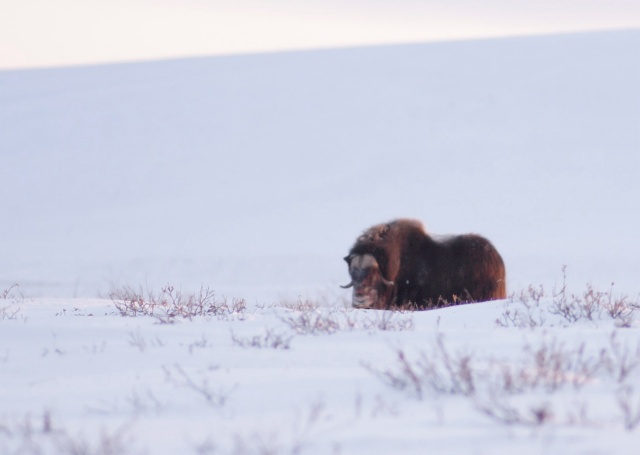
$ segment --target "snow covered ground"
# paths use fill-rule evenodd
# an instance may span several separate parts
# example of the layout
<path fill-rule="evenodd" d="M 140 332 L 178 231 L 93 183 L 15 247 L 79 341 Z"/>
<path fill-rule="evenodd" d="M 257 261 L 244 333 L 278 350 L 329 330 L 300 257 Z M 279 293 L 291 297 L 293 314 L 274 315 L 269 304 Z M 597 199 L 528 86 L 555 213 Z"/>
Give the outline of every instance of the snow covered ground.
<path fill-rule="evenodd" d="M 76 68 L 0 72 L 0 292 L 8 291 L 0 303 L 0 453 L 425 453 L 636 453 L 640 408 L 637 295 L 640 260 L 638 197 L 640 193 L 640 34 L 639 30 L 541 37 L 243 56 Z M 366 226 L 400 216 L 420 218 L 433 234 L 478 232 L 491 239 L 505 259 L 510 293 L 542 284 L 545 298 L 478 304 L 413 314 L 345 310 L 347 269 L 341 258 Z M 245 299 L 247 307 L 167 324 L 167 318 L 122 316 L 108 295 L 127 286 L 157 293 L 167 282 L 185 293 L 206 287 L 216 291 L 216 302 Z M 552 293 L 562 288 L 562 266 L 567 264 L 567 283 L 582 300 L 585 282 L 618 297 L 629 294 L 616 320 L 605 296 L 591 318 L 568 311 Z"/>
<path fill-rule="evenodd" d="M 392 453 L 487 454 L 515 452 L 525 454 L 636 454 L 640 419 L 640 311 L 624 304 L 616 320 L 609 315 L 609 301 L 604 297 L 591 313 L 585 299 L 579 305 L 567 295 L 567 301 L 526 293 L 523 300 L 489 302 L 418 313 L 395 313 L 347 309 L 335 302 L 284 302 L 279 305 L 243 306 L 239 301 L 203 298 L 210 315 L 190 318 L 170 317 L 167 308 L 156 307 L 153 314 L 132 316 L 134 308 L 141 309 L 140 302 L 70 299 L 7 300 L 2 310 L 0 453 L 53 454 L 174 453 L 271 454 L 383 454 Z"/>

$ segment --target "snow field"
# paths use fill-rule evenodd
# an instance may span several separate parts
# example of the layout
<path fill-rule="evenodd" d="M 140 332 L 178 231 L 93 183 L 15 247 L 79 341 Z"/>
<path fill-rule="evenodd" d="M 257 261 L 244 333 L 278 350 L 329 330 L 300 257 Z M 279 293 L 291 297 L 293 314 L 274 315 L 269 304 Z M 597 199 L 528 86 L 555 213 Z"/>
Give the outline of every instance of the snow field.
<path fill-rule="evenodd" d="M 237 312 L 208 316 L 166 318 L 156 306 L 155 315 L 121 316 L 124 302 L 97 300 L 5 300 L 2 321 L 3 342 L 0 435 L 1 453 L 74 453 L 71 448 L 84 447 L 86 453 L 304 453 L 420 453 L 426 449 L 448 454 L 487 453 L 516 450 L 520 453 L 634 453 L 640 421 L 640 349 L 636 302 L 628 301 L 626 319 L 612 318 L 605 310 L 574 320 L 558 313 L 560 298 L 523 294 L 524 298 L 451 307 L 425 312 L 404 313 L 352 310 L 339 303 L 295 302 L 245 307 Z"/>

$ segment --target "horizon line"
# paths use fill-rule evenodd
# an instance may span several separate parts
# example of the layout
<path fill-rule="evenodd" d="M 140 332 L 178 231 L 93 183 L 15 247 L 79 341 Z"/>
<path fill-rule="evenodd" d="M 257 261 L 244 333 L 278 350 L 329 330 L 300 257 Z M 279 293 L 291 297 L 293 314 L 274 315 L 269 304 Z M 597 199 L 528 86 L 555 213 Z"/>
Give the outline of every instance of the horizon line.
<path fill-rule="evenodd" d="M 558 31 L 548 31 L 515 33 L 511 34 L 490 33 L 477 36 L 461 36 L 457 38 L 448 37 L 420 40 L 387 40 L 383 42 L 372 41 L 368 42 L 300 47 L 294 46 L 269 49 L 249 49 L 241 51 L 183 54 L 143 57 L 72 62 L 56 64 L 11 65 L 5 66 L 0 62 L 0 73 L 32 71 L 73 69 L 153 63 L 170 62 L 189 60 L 259 56 L 345 50 L 349 50 L 403 46 L 414 46 L 436 44 L 483 42 L 516 39 L 555 37 L 578 35 L 610 33 L 640 32 L 640 27 L 608 27 Z"/>

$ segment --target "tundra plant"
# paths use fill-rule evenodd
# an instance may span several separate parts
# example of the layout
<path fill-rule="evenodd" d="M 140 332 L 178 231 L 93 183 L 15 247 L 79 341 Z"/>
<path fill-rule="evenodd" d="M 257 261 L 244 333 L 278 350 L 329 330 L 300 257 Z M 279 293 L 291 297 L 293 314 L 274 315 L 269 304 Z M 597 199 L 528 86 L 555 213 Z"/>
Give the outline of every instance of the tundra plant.
<path fill-rule="evenodd" d="M 615 295 L 613 282 L 608 291 L 599 291 L 589 283 L 581 293 L 571 293 L 568 289 L 566 278 L 566 265 L 562 270 L 562 284 L 559 289 L 554 288 L 551 296 L 547 297 L 544 288 L 530 286 L 527 290 L 511 295 L 500 318 L 496 319 L 496 324 L 503 327 L 532 328 L 543 326 L 556 315 L 564 325 L 577 323 L 581 321 L 600 321 L 608 317 L 612 319 L 617 327 L 626 328 L 631 327 L 634 323 L 635 312 L 640 308 L 640 295 L 634 302 L 628 295 Z"/>
<path fill-rule="evenodd" d="M 165 285 L 159 292 L 147 291 L 148 292 L 138 291 L 131 287 L 123 287 L 110 293 L 110 297 L 114 305 L 122 316 L 152 316 L 162 323 L 173 323 L 177 319 L 189 319 L 200 316 L 212 316 L 221 317 L 242 316 L 246 312 L 247 306 L 243 299 L 234 299 L 230 301 L 225 297 L 217 300 L 215 292 L 207 288 L 201 287 L 197 293 L 185 293 L 171 285 Z"/>
<path fill-rule="evenodd" d="M 17 283 L 13 283 L 12 285 L 0 292 L 0 320 L 6 320 L 17 319 L 20 309 L 21 308 L 14 306 L 24 299 L 19 292 L 19 287 Z"/>
<path fill-rule="evenodd" d="M 446 345 L 443 334 L 438 334 L 430 349 L 411 355 L 404 349 L 396 349 L 395 363 L 383 368 L 365 365 L 367 369 L 386 384 L 420 400 L 439 395 L 455 395 L 469 398 L 475 410 L 495 421 L 508 424 L 539 425 L 551 423 L 570 424 L 592 424 L 587 415 L 587 406 L 593 398 L 603 391 L 610 394 L 626 429 L 631 431 L 640 426 L 640 404 L 635 387 L 640 369 L 640 342 L 634 348 L 620 342 L 614 331 L 610 338 L 609 346 L 598 350 L 590 349 L 584 342 L 575 348 L 566 346 L 554 338 L 547 340 L 543 338 L 539 344 L 524 344 L 519 358 L 502 359 L 465 352 L 454 352 Z M 567 407 L 566 394 L 574 396 L 577 407 Z"/>

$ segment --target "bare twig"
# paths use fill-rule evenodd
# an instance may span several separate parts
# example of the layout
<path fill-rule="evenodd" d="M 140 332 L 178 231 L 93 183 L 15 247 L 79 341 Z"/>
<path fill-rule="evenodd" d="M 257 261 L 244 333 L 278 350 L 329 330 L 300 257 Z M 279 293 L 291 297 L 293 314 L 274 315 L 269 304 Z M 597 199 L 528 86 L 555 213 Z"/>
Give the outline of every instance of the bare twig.
<path fill-rule="evenodd" d="M 122 316 L 153 316 L 161 323 L 173 323 L 177 318 L 188 319 L 200 316 L 208 316 L 227 317 L 233 315 L 243 315 L 248 307 L 243 299 L 234 299 L 229 302 L 226 298 L 217 299 L 214 291 L 203 287 L 196 293 L 186 294 L 173 286 L 167 285 L 162 288 L 159 293 L 138 291 L 130 287 L 124 287 L 111 293 L 110 296 L 113 303 Z"/>
<path fill-rule="evenodd" d="M 640 398 L 634 403 L 636 398 L 634 389 L 630 386 L 624 386 L 617 393 L 617 399 L 619 407 L 623 414 L 623 418 L 625 429 L 632 431 L 636 429 L 640 424 Z"/>
<path fill-rule="evenodd" d="M 251 337 L 246 337 L 242 338 L 237 336 L 232 331 L 231 334 L 232 342 L 237 345 L 244 348 L 250 347 L 254 348 L 289 349 L 293 335 L 285 335 L 277 332 L 272 329 L 266 329 L 265 333 L 261 335 L 255 335 Z"/>
<path fill-rule="evenodd" d="M 163 367 L 166 375 L 166 380 L 177 386 L 190 389 L 206 399 L 207 403 L 215 407 L 220 407 L 226 404 L 231 391 L 220 390 L 218 391 L 213 391 L 206 376 L 200 382 L 196 382 L 181 366 L 176 364 L 173 368 Z"/>

